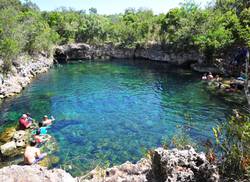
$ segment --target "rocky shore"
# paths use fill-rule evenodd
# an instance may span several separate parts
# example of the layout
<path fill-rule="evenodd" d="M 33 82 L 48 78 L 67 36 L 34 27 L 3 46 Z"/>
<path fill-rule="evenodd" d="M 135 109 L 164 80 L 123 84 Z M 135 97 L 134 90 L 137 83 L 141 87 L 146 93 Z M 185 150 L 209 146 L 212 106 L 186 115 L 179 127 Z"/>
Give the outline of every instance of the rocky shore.
<path fill-rule="evenodd" d="M 0 73 L 0 98 L 4 98 L 12 96 L 17 94 L 21 92 L 23 88 L 25 88 L 32 80 L 35 76 L 41 73 L 48 71 L 49 69 L 53 64 L 53 57 L 47 57 L 44 55 L 40 54 L 31 58 L 30 56 L 24 56 L 26 55 L 21 56 L 16 60 L 13 61 L 13 65 L 11 67 L 11 71 L 5 75 L 4 75 Z M 4 66 L 3 65 L 3 61 L 1 59 L 0 61 L 0 67 Z"/>
<path fill-rule="evenodd" d="M 180 181 L 185 182 L 194 181 L 211 182 L 215 182 L 219 181 L 219 175 L 216 166 L 209 163 L 206 158 L 204 153 L 197 153 L 191 146 L 187 146 L 185 150 L 176 150 L 178 149 L 167 150 L 159 148 L 149 153 L 148 157 L 142 159 L 135 164 L 128 162 L 121 165 L 106 169 L 97 168 L 90 172 L 84 176 L 74 178 L 69 174 L 63 170 L 59 169 L 55 169 L 49 170 L 43 167 L 37 165 L 31 166 L 19 166 L 15 165 L 6 167 L 0 169 L 0 179 L 6 182 L 19 181 L 23 181 L 30 182 L 28 181 L 47 182 L 111 182 L 166 182 L 164 181 L 171 182 Z"/>

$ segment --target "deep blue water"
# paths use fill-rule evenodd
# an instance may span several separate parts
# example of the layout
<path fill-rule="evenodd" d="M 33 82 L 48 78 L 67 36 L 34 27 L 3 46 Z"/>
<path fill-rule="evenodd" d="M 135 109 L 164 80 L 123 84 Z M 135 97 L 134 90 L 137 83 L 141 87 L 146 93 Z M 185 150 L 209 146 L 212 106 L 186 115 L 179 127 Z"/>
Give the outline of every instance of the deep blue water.
<path fill-rule="evenodd" d="M 200 74 L 195 73 L 187 70 L 161 64 L 149 63 L 142 61 L 117 60 L 104 62 L 88 61 L 81 63 L 62 65 L 40 76 L 16 98 L 8 99 L 1 105 L 1 122 L 6 121 L 2 127 L 15 122 L 23 112 L 29 112 L 38 120 L 45 114 L 54 116 L 56 120 L 49 132 L 57 141 L 60 150 L 52 154 L 59 157 L 61 161 L 55 166 L 66 168 L 71 165 L 73 169 L 68 169 L 74 176 L 92 169 L 97 165 L 120 164 L 128 160 L 135 162 L 143 156 L 143 151 L 159 146 L 165 139 L 169 139 L 181 129 L 190 137 L 200 145 L 212 136 L 212 127 L 226 120 L 227 115 L 231 109 L 229 105 L 216 98 L 209 95 L 200 81 Z"/>

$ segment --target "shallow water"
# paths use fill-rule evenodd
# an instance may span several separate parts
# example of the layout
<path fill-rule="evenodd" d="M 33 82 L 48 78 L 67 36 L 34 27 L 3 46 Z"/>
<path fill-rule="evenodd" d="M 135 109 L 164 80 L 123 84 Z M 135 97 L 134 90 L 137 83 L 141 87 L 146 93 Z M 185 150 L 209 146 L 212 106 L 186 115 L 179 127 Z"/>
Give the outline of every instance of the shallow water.
<path fill-rule="evenodd" d="M 97 165 L 104 166 L 123 163 L 128 160 L 134 162 L 143 157 L 143 152 L 148 149 L 160 146 L 163 141 L 172 137 L 180 128 L 195 141 L 201 144 L 207 139 L 212 137 L 212 127 L 224 121 L 231 109 L 230 105 L 208 94 L 200 80 L 200 75 L 187 70 L 172 67 L 162 64 L 149 63 L 142 61 L 117 60 L 101 62 L 97 61 L 63 65 L 53 69 L 47 73 L 40 76 L 18 97 L 5 100 L 1 107 L 1 120 L 4 124 L 1 129 L 7 125 L 14 123 L 23 112 L 30 112 L 38 120 L 45 114 L 54 116 L 56 120 L 49 132 L 56 140 L 59 146 L 59 152 L 52 153 L 61 159 L 55 166 L 65 168 L 74 175 L 78 175 L 92 169 Z M 67 168 L 71 165 L 73 169 Z"/>

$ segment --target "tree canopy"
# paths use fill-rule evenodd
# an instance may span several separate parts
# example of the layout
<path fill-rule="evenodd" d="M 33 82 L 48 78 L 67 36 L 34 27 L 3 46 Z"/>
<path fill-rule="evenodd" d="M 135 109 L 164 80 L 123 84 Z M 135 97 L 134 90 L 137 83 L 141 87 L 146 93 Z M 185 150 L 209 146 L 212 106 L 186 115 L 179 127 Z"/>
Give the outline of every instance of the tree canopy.
<path fill-rule="evenodd" d="M 198 50 L 208 59 L 212 59 L 218 53 L 225 48 L 235 45 L 250 46 L 250 4 L 248 0 L 216 0 L 214 4 L 202 9 L 196 4 L 192 0 L 186 1 L 178 8 L 171 9 L 168 13 L 164 14 L 155 15 L 151 10 L 142 8 L 137 10 L 132 8 L 127 9 L 124 13 L 111 15 L 99 15 L 96 8 L 90 8 L 88 11 L 84 10 L 78 11 L 68 8 L 62 8 L 52 11 L 40 11 L 37 5 L 28 0 L 23 3 L 17 0 L 0 0 L 0 57 L 7 62 L 13 59 L 22 52 L 27 52 L 31 54 L 42 51 L 49 52 L 55 44 L 64 44 L 76 42 L 84 42 L 92 44 L 103 44 L 110 43 L 124 47 L 129 47 L 144 46 L 148 44 L 156 43 L 170 46 L 174 48 L 194 48 Z"/>

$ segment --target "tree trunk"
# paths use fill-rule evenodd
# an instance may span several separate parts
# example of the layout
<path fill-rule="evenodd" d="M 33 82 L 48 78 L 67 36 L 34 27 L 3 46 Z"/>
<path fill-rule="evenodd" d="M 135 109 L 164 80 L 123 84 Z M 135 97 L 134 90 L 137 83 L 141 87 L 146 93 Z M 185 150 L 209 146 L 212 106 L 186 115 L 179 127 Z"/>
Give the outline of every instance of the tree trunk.
<path fill-rule="evenodd" d="M 250 104 L 250 91 L 249 93 L 250 86 L 250 82 L 248 74 L 249 60 L 249 52 L 248 50 L 245 58 L 246 65 L 245 70 L 246 77 L 244 91 L 245 89 L 245 93 L 247 100 L 249 106 Z"/>

